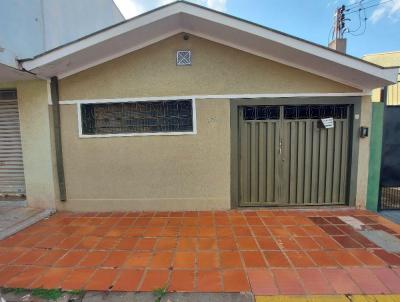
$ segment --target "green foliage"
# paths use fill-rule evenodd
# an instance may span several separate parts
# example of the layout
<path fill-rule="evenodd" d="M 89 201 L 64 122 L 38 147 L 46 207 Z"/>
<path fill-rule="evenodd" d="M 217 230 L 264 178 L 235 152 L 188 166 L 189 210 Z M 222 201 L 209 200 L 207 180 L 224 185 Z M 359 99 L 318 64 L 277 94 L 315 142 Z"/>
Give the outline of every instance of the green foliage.
<path fill-rule="evenodd" d="M 166 286 L 159 288 L 153 290 L 153 294 L 155 297 L 155 302 L 161 302 L 161 300 L 168 292 L 168 287 Z"/>
<path fill-rule="evenodd" d="M 56 300 L 61 297 L 62 297 L 64 293 L 62 290 L 58 289 L 33 289 L 31 293 L 32 296 L 44 299 L 51 300 Z"/>

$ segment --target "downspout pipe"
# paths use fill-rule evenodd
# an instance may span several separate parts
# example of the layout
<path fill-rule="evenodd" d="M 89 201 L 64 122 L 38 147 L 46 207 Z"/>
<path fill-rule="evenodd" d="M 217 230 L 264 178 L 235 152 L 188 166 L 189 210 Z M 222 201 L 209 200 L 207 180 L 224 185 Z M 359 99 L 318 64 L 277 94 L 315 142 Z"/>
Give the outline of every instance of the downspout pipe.
<path fill-rule="evenodd" d="M 55 150 L 57 173 L 59 189 L 59 196 L 61 201 L 66 202 L 66 190 L 65 181 L 63 160 L 62 147 L 61 133 L 60 118 L 59 90 L 58 83 L 58 77 L 52 77 L 50 81 L 50 86 L 52 106 L 53 120 L 54 136 Z"/>

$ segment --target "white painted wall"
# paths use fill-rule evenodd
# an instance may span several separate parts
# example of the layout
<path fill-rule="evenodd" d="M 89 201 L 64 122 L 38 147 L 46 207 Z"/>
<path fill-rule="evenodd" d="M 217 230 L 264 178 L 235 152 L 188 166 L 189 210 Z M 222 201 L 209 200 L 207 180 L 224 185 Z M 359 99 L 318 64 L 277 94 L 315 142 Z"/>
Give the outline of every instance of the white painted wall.
<path fill-rule="evenodd" d="M 15 57 L 20 58 L 29 58 L 43 52 L 74 40 L 124 20 L 122 15 L 112 0 L 5 0 L 0 2 L 0 62 L 11 66 L 15 65 Z"/>

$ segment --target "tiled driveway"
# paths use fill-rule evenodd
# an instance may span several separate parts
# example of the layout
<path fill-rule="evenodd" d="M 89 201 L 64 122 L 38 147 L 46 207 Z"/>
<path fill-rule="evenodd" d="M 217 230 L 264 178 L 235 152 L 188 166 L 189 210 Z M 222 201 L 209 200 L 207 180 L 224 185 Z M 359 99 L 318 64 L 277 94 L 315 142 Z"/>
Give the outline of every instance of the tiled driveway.
<path fill-rule="evenodd" d="M 0 242 L 0 286 L 17 288 L 51 288 L 126 291 L 149 291 L 167 285 L 170 291 L 221 292 L 251 291 L 256 294 L 266 295 L 281 294 L 315 294 L 400 293 L 400 254 L 386 252 L 358 233 L 349 225 L 336 217 L 341 216 L 353 216 L 365 224 L 363 228 L 384 230 L 400 238 L 400 227 L 370 212 L 354 210 L 320 211 L 253 210 L 248 211 L 190 212 L 87 213 L 83 214 L 59 213 L 7 239 Z"/>

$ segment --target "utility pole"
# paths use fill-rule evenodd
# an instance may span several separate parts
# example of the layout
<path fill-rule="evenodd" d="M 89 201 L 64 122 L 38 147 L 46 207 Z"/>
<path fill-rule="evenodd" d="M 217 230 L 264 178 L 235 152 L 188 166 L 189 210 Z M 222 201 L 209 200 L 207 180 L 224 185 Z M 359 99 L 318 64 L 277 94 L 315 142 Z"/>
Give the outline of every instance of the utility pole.
<path fill-rule="evenodd" d="M 343 36 L 345 28 L 345 9 L 346 9 L 345 5 L 342 5 L 342 6 L 336 9 L 334 20 L 333 31 L 333 39 L 343 39 Z"/>
<path fill-rule="evenodd" d="M 334 20 L 332 36 L 332 41 L 329 43 L 329 47 L 337 51 L 344 53 L 346 53 L 347 43 L 346 39 L 344 38 L 345 26 L 345 9 L 346 9 L 345 5 L 340 6 L 342 7 L 337 8 L 334 16 Z"/>

